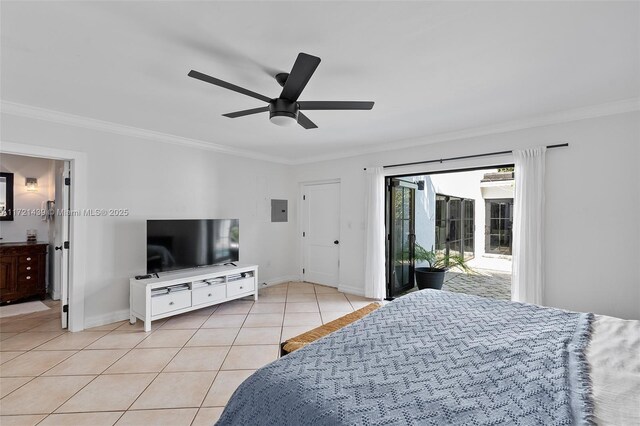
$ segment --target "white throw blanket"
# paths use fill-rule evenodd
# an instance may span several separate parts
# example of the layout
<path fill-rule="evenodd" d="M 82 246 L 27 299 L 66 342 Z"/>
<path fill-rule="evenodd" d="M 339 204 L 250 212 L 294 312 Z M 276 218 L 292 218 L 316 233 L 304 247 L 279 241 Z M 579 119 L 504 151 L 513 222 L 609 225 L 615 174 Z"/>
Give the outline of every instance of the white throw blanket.
<path fill-rule="evenodd" d="M 640 425 L 640 321 L 626 320 L 605 316 L 596 316 L 591 341 L 586 351 L 587 359 L 590 365 L 590 375 L 592 383 L 592 396 L 594 403 L 594 411 L 595 421 L 599 426 Z"/>

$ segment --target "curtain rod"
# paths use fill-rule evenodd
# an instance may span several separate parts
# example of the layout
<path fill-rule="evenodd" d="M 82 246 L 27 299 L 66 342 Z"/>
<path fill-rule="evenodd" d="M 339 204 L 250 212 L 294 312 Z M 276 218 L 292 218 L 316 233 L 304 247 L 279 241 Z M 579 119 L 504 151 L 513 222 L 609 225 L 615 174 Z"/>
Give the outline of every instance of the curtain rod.
<path fill-rule="evenodd" d="M 390 168 L 422 164 L 438 163 L 442 163 L 446 161 L 450 161 L 466 159 L 509 154 L 513 153 L 512 149 L 507 151 L 503 151 L 480 154 L 446 158 L 442 159 L 422 161 L 406 163 L 387 165 L 383 166 L 383 168 Z M 549 149 L 569 146 L 569 143 L 563 143 L 561 144 L 549 145 L 545 148 Z M 365 167 L 364 170 L 368 170 Z"/>

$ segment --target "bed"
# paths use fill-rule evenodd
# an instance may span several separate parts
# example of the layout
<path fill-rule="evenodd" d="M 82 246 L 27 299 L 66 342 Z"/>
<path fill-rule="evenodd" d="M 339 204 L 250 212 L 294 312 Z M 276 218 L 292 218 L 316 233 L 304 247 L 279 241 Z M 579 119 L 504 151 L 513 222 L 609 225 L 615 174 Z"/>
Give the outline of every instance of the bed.
<path fill-rule="evenodd" d="M 422 290 L 397 299 L 358 321 L 280 359 L 258 370 L 238 388 L 225 408 L 218 425 L 476 425 L 562 425 L 585 424 L 640 425 L 640 322 L 612 318 L 434 290 Z"/>

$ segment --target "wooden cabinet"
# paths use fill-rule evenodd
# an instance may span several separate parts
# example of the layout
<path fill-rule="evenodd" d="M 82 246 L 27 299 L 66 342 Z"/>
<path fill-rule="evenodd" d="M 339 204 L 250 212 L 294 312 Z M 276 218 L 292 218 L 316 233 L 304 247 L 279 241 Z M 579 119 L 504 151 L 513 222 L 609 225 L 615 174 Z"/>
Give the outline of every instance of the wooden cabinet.
<path fill-rule="evenodd" d="M 0 258 L 0 294 L 2 298 L 2 301 L 4 301 L 5 296 L 10 297 L 16 293 L 17 279 L 16 272 L 17 258 L 12 256 L 6 256 L 2 255 Z"/>
<path fill-rule="evenodd" d="M 28 243 L 0 243 L 0 302 L 8 302 L 33 296 L 38 296 L 43 299 L 46 294 L 46 257 L 48 244 L 42 243 Z"/>

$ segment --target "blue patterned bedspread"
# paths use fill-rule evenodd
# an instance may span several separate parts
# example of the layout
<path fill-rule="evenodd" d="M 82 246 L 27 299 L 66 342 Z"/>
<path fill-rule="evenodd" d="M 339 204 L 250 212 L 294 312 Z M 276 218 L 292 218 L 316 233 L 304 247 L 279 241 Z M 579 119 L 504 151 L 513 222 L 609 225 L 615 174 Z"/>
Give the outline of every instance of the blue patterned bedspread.
<path fill-rule="evenodd" d="M 260 369 L 239 387 L 224 410 L 218 425 L 511 425 L 561 425 L 590 424 L 592 415 L 588 369 L 584 353 L 589 340 L 592 315 L 433 290 L 424 290 L 399 298 L 358 321 Z"/>

